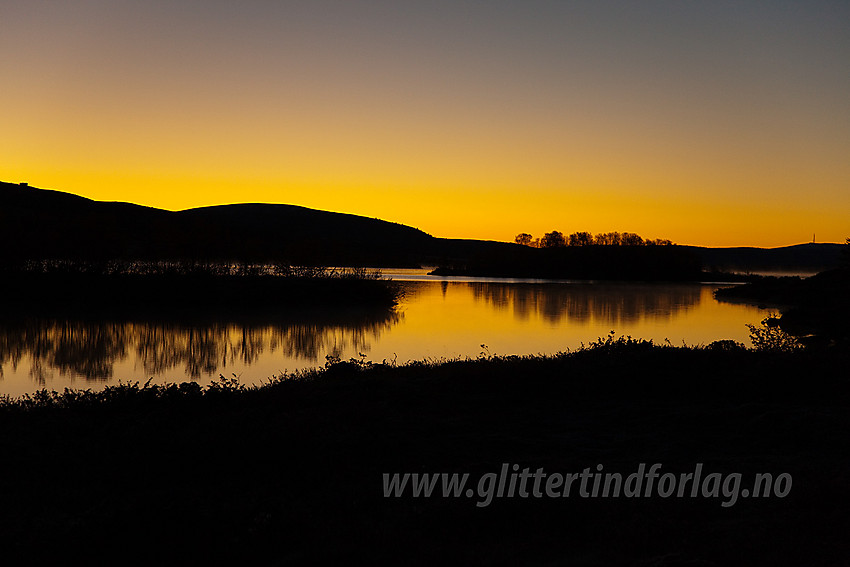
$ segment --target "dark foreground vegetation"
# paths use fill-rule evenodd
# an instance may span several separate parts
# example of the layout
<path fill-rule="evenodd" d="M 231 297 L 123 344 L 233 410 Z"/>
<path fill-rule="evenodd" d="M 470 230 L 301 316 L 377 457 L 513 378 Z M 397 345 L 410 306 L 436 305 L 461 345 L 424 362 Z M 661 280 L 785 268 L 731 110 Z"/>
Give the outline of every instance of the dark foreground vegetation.
<path fill-rule="evenodd" d="M 817 351 L 773 348 L 769 341 L 756 341 L 758 351 L 724 340 L 702 348 L 671 347 L 611 336 L 577 352 L 547 357 L 482 357 L 473 360 L 395 365 L 331 360 L 324 370 L 275 378 L 261 388 L 245 388 L 226 378 L 210 385 L 119 385 L 97 392 L 42 393 L 0 404 L 0 500 L 0 548 L 7 563 L 84 558 L 113 563 L 321 564 L 356 561 L 373 564 L 554 565 L 842 565 L 850 555 L 850 486 L 848 351 L 836 348 Z M 472 478 L 499 471 L 503 463 L 561 473 L 578 473 L 587 468 L 630 474 L 642 463 L 663 465 L 660 472 L 688 473 L 700 462 L 708 473 L 742 473 L 744 488 L 756 473 L 790 474 L 794 485 L 785 497 L 741 498 L 729 507 L 724 497 L 502 498 L 483 508 L 476 498 L 383 497 L 383 473 L 469 473 Z"/>

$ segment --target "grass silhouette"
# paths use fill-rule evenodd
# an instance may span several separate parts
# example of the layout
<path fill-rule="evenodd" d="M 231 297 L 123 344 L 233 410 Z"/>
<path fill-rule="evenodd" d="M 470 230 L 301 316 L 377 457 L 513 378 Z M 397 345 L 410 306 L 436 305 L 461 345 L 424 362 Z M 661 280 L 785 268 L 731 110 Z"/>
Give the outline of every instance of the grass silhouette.
<path fill-rule="evenodd" d="M 250 388 L 224 376 L 209 385 L 127 383 L 96 390 L 44 392 L 0 402 L 0 429 L 5 461 L 0 471 L 0 537 L 7 560 L 112 559 L 270 563 L 318 563 L 367 554 L 372 563 L 432 564 L 441 560 L 471 564 L 547 564 L 698 563 L 766 565 L 839 563 L 848 553 L 846 512 L 850 493 L 840 473 L 848 464 L 845 433 L 850 423 L 850 386 L 840 371 L 850 362 L 847 350 L 773 352 L 743 348 L 671 346 L 611 334 L 572 352 L 548 356 L 497 356 L 484 349 L 478 358 L 407 363 L 329 360 L 324 368 L 271 378 L 265 385 Z M 604 463 L 606 470 L 630 472 L 639 463 L 663 463 L 666 470 L 687 471 L 698 461 L 719 472 L 792 474 L 793 490 L 786 499 L 746 499 L 729 509 L 709 499 L 504 499 L 483 510 L 466 499 L 383 498 L 381 491 L 382 472 L 493 472 L 505 461 L 567 473 Z"/>
<path fill-rule="evenodd" d="M 392 308 L 399 299 L 399 288 L 392 282 L 381 278 L 380 272 L 358 268 L 305 267 L 274 264 L 203 262 L 101 262 L 53 260 L 22 263 L 0 269 L 0 296 L 10 299 L 3 316 L 17 314 L 53 316 L 169 317 L 209 316 L 217 318 L 235 318 L 278 312 L 290 314 L 305 309 L 341 309 L 351 307 Z"/>

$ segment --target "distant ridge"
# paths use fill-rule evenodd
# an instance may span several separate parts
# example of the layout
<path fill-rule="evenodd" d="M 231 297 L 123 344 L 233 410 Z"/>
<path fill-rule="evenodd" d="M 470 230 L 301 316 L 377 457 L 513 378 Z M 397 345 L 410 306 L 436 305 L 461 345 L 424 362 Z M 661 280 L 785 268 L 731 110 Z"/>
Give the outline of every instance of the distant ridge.
<path fill-rule="evenodd" d="M 832 243 L 806 243 L 782 247 L 770 248 L 742 247 L 714 248 L 691 246 L 684 247 L 694 251 L 700 258 L 705 268 L 726 271 L 744 272 L 771 271 L 805 271 L 816 272 L 835 267 L 840 263 L 841 251 L 845 245 Z"/>
<path fill-rule="evenodd" d="M 466 255 L 490 248 L 519 248 L 514 244 L 438 239 L 420 230 L 401 224 L 349 214 L 330 212 L 283 204 L 236 204 L 197 208 L 174 212 L 122 202 L 101 202 L 62 192 L 0 181 L 0 236 L 6 244 L 2 249 L 2 260 L 53 258 L 87 260 L 122 259 L 134 260 L 141 259 L 197 261 L 219 260 L 257 262 L 280 262 L 303 265 L 374 266 L 412 266 L 427 262 L 436 263 L 455 252 Z"/>
<path fill-rule="evenodd" d="M 239 262 L 280 262 L 298 265 L 371 266 L 395 267 L 427 265 L 451 266 L 463 271 L 465 266 L 537 266 L 549 264 L 545 251 L 503 242 L 436 238 L 416 228 L 396 223 L 349 214 L 323 211 L 285 204 L 239 204 L 205 207 L 173 212 L 129 203 L 96 201 L 68 193 L 0 181 L 0 235 L 4 244 L 0 251 L 0 261 L 7 262 L 28 259 L 234 261 Z M 838 265 L 842 244 L 802 244 L 770 249 L 748 247 L 726 248 L 679 246 L 679 251 L 692 253 L 704 267 L 738 271 L 781 270 L 820 270 Z"/>

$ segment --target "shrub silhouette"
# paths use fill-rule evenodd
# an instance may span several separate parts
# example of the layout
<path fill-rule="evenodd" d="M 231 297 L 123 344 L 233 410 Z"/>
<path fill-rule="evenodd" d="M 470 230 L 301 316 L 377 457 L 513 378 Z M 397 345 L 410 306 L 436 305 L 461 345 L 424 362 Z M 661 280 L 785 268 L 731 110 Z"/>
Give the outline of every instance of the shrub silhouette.
<path fill-rule="evenodd" d="M 752 324 L 746 324 L 750 332 L 750 339 L 753 345 L 753 349 L 757 351 L 770 352 L 792 352 L 802 348 L 802 344 L 793 336 L 783 330 L 779 326 L 779 318 L 777 314 L 771 314 L 763 320 L 759 326 Z"/>
<path fill-rule="evenodd" d="M 745 351 L 746 347 L 745 345 L 736 341 L 728 339 L 723 340 L 716 340 L 707 345 L 707 349 L 712 351 L 731 352 Z"/>

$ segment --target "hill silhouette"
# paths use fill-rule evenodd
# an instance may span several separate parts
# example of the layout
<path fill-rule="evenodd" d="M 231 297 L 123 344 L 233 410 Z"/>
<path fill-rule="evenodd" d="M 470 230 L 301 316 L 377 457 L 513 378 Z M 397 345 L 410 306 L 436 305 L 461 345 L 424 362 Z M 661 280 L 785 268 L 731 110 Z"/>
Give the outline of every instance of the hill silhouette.
<path fill-rule="evenodd" d="M 516 244 L 460 239 L 439 239 L 415 228 L 396 223 L 349 214 L 323 211 L 285 204 L 235 204 L 169 211 L 122 202 L 101 202 L 62 192 L 9 183 L 0 183 L 0 237 L 14 245 L 5 247 L 0 254 L 0 262 L 31 259 L 231 261 L 244 262 L 278 262 L 295 265 L 375 266 L 394 267 L 434 264 L 477 256 L 523 252 Z"/>
<path fill-rule="evenodd" d="M 476 240 L 437 238 L 415 228 L 378 219 L 281 204 L 235 204 L 169 211 L 122 202 L 101 202 L 62 192 L 0 181 L 0 236 L 7 245 L 0 250 L 0 263 L 7 266 L 27 259 L 108 260 L 149 260 L 259 262 L 278 262 L 291 265 L 395 267 L 429 265 L 443 266 L 448 273 L 462 274 L 555 277 L 593 277 L 611 279 L 677 279 L 693 277 L 695 265 L 741 270 L 778 269 L 819 269 L 837 265 L 841 245 L 815 244 L 772 249 L 744 248 L 663 247 L 669 251 L 640 251 L 651 258 L 636 257 L 627 251 L 601 250 L 609 247 L 591 247 L 587 250 L 552 253 L 512 243 Z M 617 266 L 629 264 L 647 265 L 660 267 L 655 277 L 644 269 L 620 270 Z"/>
<path fill-rule="evenodd" d="M 415 264 L 419 258 L 419 252 L 432 247 L 433 236 L 408 226 L 347 214 L 319 211 L 291 205 L 243 204 L 206 207 L 173 212 L 126 203 L 96 201 L 60 192 L 4 183 L 0 187 L 0 232 L 5 240 L 16 244 L 4 254 L 20 258 L 189 260 L 196 261 L 223 260 L 260 262 L 277 261 L 294 264 L 359 265 L 372 263 L 392 265 Z"/>
<path fill-rule="evenodd" d="M 743 247 L 713 248 L 693 246 L 682 246 L 694 251 L 700 259 L 704 267 L 714 270 L 742 272 L 781 270 L 817 272 L 835 267 L 839 265 L 843 245 L 834 243 L 806 243 L 788 246 L 772 248 Z"/>

